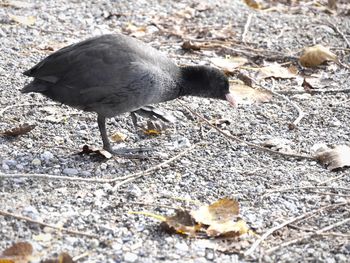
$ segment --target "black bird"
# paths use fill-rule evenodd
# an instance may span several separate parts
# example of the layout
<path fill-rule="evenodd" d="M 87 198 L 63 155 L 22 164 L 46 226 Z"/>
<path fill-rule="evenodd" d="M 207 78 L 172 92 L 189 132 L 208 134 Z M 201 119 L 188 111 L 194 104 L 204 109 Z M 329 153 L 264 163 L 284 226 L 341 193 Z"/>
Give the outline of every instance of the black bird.
<path fill-rule="evenodd" d="M 35 92 L 41 93 L 55 101 L 83 110 L 97 113 L 97 120 L 103 143 L 103 148 L 109 152 L 113 152 L 106 132 L 105 119 L 127 112 L 142 112 L 142 107 L 175 99 L 182 96 L 195 96 L 227 100 L 235 106 L 235 98 L 229 91 L 229 82 L 225 75 L 217 69 L 205 66 L 195 66 L 179 67 L 159 51 L 134 38 L 119 34 L 97 36 L 96 37 L 65 47 L 53 53 L 22 74 L 35 79 L 22 89 L 22 93 Z"/>

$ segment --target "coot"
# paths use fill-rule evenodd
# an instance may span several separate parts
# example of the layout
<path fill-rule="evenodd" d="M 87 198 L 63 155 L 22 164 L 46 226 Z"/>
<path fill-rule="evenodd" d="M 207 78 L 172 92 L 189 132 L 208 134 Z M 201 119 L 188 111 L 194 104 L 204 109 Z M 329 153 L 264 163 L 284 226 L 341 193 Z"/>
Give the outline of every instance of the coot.
<path fill-rule="evenodd" d="M 137 112 L 145 106 L 175 99 L 182 96 L 196 96 L 215 99 L 228 100 L 230 104 L 235 105 L 235 98 L 229 91 L 229 82 L 225 75 L 217 69 L 205 66 L 195 66 L 179 67 L 159 51 L 134 38 L 119 34 L 109 34 L 92 38 L 63 48 L 53 53 L 23 74 L 35 78 L 22 89 L 22 93 L 37 92 L 59 102 L 83 110 L 97 113 L 97 120 L 103 143 L 103 148 L 109 152 L 113 152 L 106 132 L 105 119 L 127 112 Z"/>

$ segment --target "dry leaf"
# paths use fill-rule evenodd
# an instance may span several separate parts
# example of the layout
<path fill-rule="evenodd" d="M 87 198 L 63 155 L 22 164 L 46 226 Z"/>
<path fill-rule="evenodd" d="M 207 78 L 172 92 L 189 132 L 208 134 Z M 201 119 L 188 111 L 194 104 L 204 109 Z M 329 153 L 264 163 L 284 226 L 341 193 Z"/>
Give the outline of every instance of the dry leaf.
<path fill-rule="evenodd" d="M 291 147 L 292 142 L 290 140 L 281 138 L 274 138 L 265 141 L 262 143 L 261 144 L 262 146 L 273 150 L 276 151 L 287 153 L 295 153 L 295 152 Z"/>
<path fill-rule="evenodd" d="M 225 72 L 227 73 L 231 73 L 235 71 L 235 69 L 241 66 L 242 66 L 248 62 L 248 59 L 247 59 L 243 57 L 230 57 L 226 58 L 212 58 L 210 61 L 215 65 L 220 68 Z"/>
<path fill-rule="evenodd" d="M 230 93 L 234 95 L 237 101 L 237 104 L 245 104 L 262 103 L 270 101 L 272 99 L 272 95 L 269 91 L 265 90 L 262 90 L 254 89 L 246 85 L 242 84 L 238 82 L 231 82 L 230 85 Z"/>
<path fill-rule="evenodd" d="M 81 154 L 95 154 L 101 157 L 108 159 L 112 158 L 114 156 L 111 153 L 103 149 L 94 148 L 90 148 L 88 145 L 84 145 L 82 151 L 78 153 Z"/>
<path fill-rule="evenodd" d="M 350 167 L 350 147 L 346 145 L 338 145 L 333 148 L 324 149 L 316 154 L 316 158 L 321 164 L 326 166 L 329 170 L 333 171 L 338 169 Z"/>
<path fill-rule="evenodd" d="M 167 125 L 163 122 L 161 121 L 157 121 L 147 120 L 146 126 L 144 126 L 142 127 L 144 134 L 152 136 L 160 135 L 161 133 L 167 129 Z"/>
<path fill-rule="evenodd" d="M 194 236 L 195 236 L 197 231 L 201 228 L 201 225 L 196 223 L 194 219 L 188 211 L 178 209 L 177 211 L 176 209 L 176 213 L 174 216 L 166 217 L 166 219 L 161 225 L 166 231 L 170 232 L 174 232 L 185 235 Z"/>
<path fill-rule="evenodd" d="M 9 16 L 10 20 L 11 20 L 20 24 L 26 25 L 27 26 L 31 26 L 35 24 L 36 20 L 37 19 L 33 16 L 20 16 L 9 14 Z"/>
<path fill-rule="evenodd" d="M 63 252 L 64 253 L 61 253 L 57 259 L 49 259 L 41 261 L 41 263 L 74 263 L 74 262 L 71 256 L 67 253 Z"/>
<path fill-rule="evenodd" d="M 120 132 L 116 132 L 111 136 L 111 140 L 114 142 L 122 142 L 126 140 L 127 137 L 128 136 Z"/>
<path fill-rule="evenodd" d="M 35 128 L 36 126 L 37 125 L 32 125 L 25 123 L 21 125 L 12 129 L 8 130 L 5 131 L 1 133 L 1 135 L 10 136 L 17 136 L 25 134 L 29 132 Z"/>
<path fill-rule="evenodd" d="M 328 0 L 328 5 L 327 3 L 328 7 L 329 8 L 335 10 L 337 9 L 337 0 Z"/>
<path fill-rule="evenodd" d="M 236 222 L 232 221 L 233 220 L 222 223 L 217 223 L 210 225 L 206 231 L 207 235 L 211 237 L 217 237 L 221 236 L 230 237 L 236 237 L 248 233 L 249 229 L 245 221 L 240 219 Z"/>
<path fill-rule="evenodd" d="M 305 67 L 315 67 L 327 61 L 333 61 L 337 63 L 338 63 L 338 59 L 336 55 L 327 48 L 321 45 L 314 45 L 316 46 L 309 47 L 304 49 L 304 53 L 302 55 L 299 59 L 301 65 Z"/>
<path fill-rule="evenodd" d="M 27 242 L 19 242 L 12 245 L 12 246 L 5 249 L 0 256 L 0 262 L 6 262 L 21 263 L 25 263 L 29 262 L 31 257 L 32 257 L 33 252 L 33 248 L 31 244 Z"/>
<path fill-rule="evenodd" d="M 135 24 L 129 23 L 128 23 L 126 27 L 125 26 L 124 31 L 130 35 L 131 36 L 138 37 L 136 38 L 142 37 L 146 35 L 147 28 L 143 26 L 139 27 L 134 25 Z"/>
<path fill-rule="evenodd" d="M 290 68 L 283 67 L 279 64 L 278 63 L 274 63 L 272 64 L 258 69 L 260 74 L 259 75 L 260 78 L 270 78 L 270 77 L 286 79 L 291 78 L 295 78 L 297 75 L 296 68 L 294 67 L 288 67 Z"/>
<path fill-rule="evenodd" d="M 225 198 L 217 201 L 209 206 L 205 205 L 201 207 L 197 210 L 191 211 L 192 216 L 197 222 L 202 224 L 209 225 L 220 223 L 236 219 L 239 212 L 239 205 L 237 201 L 231 199 Z"/>
<path fill-rule="evenodd" d="M 198 51 L 201 49 L 200 45 L 192 43 L 191 41 L 186 41 L 181 45 L 182 49 L 183 49 L 187 51 L 193 50 Z"/>
<path fill-rule="evenodd" d="M 257 2 L 259 1 L 253 0 L 244 0 L 244 1 L 247 5 L 248 6 L 255 9 L 261 9 L 261 5 Z"/>

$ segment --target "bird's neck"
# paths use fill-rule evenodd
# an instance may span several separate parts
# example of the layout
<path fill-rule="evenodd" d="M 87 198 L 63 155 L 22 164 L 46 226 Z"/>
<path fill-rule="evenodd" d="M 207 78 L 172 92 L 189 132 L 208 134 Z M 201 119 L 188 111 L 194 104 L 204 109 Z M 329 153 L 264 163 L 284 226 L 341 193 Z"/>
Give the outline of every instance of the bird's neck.
<path fill-rule="evenodd" d="M 179 96 L 191 96 L 206 97 L 205 93 L 205 89 L 207 80 L 207 76 L 204 70 L 203 71 L 203 66 L 188 66 L 180 68 L 180 79 L 179 84 L 178 82 L 180 93 L 179 91 Z"/>

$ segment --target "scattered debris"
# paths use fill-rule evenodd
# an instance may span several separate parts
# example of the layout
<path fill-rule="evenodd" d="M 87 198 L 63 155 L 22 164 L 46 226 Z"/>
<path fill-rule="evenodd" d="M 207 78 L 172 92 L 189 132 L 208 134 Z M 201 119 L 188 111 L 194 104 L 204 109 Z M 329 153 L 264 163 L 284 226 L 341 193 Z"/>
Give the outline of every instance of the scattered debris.
<path fill-rule="evenodd" d="M 7 130 L 3 131 L 5 132 L 0 132 L 0 135 L 6 136 L 10 136 L 14 137 L 28 133 L 36 127 L 36 125 L 35 124 L 31 124 L 25 123 L 21 125 L 20 125 L 17 127 Z"/>
<path fill-rule="evenodd" d="M 230 83 L 230 93 L 231 93 L 235 96 L 237 100 L 237 104 L 249 104 L 258 103 L 256 104 L 268 102 L 272 99 L 272 95 L 270 91 L 264 90 L 255 89 L 239 82 L 235 81 L 231 82 Z"/>
<path fill-rule="evenodd" d="M 31 26 L 35 24 L 36 20 L 37 19 L 33 16 L 20 16 L 9 14 L 9 16 L 10 20 L 11 20 L 19 24 L 25 25 L 27 26 Z"/>
<path fill-rule="evenodd" d="M 103 149 L 94 148 L 90 148 L 88 145 L 84 145 L 82 151 L 78 153 L 81 154 L 94 154 L 101 157 L 108 159 L 112 158 L 113 155 L 107 151 Z"/>
<path fill-rule="evenodd" d="M 325 166 L 331 171 L 335 171 L 344 168 L 349 168 L 350 166 L 350 147 L 346 145 L 337 145 L 332 148 L 325 149 L 324 147 L 319 150 L 318 152 L 316 149 L 316 153 L 315 157 L 321 164 Z"/>
<path fill-rule="evenodd" d="M 309 47 L 304 49 L 304 51 L 302 55 L 299 59 L 300 64 L 305 67 L 315 67 L 320 65 L 327 61 L 332 61 L 338 63 L 338 59 L 336 55 L 327 48 L 321 45 L 314 45 L 316 46 Z"/>

